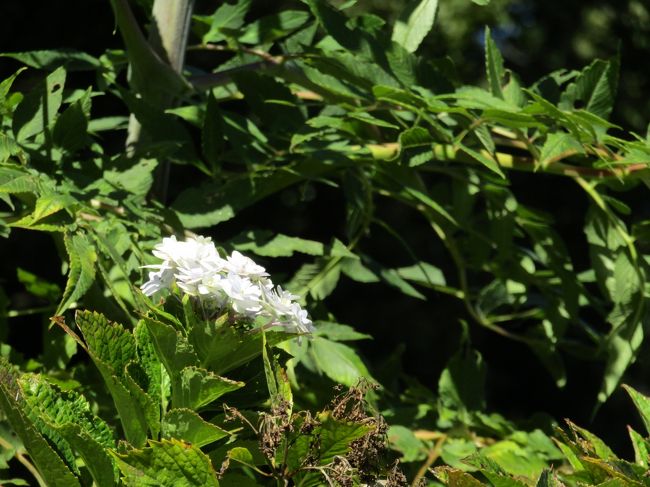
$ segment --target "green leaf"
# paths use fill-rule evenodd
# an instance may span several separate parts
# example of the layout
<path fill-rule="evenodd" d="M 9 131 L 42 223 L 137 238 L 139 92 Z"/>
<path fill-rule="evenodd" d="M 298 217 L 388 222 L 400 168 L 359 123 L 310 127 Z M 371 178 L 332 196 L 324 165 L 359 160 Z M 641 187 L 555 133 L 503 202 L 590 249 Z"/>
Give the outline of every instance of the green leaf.
<path fill-rule="evenodd" d="M 227 323 L 218 323 L 206 321 L 192 328 L 189 335 L 189 340 L 196 351 L 199 359 L 198 363 L 203 367 L 217 374 L 221 374 L 245 364 L 262 354 L 262 347 L 263 335 L 259 329 L 245 330 L 237 328 Z M 294 336 L 282 331 L 265 331 L 266 341 L 272 346 Z"/>
<path fill-rule="evenodd" d="M 337 456 L 344 456 L 350 449 L 350 444 L 354 441 L 364 436 L 373 430 L 372 426 L 351 422 L 347 422 L 336 419 L 332 417 L 330 412 L 319 414 L 318 418 L 322 424 L 319 429 L 320 437 L 320 452 L 319 464 L 324 465 L 328 464 Z"/>
<path fill-rule="evenodd" d="M 309 343 L 310 356 L 319 369 L 335 382 L 350 386 L 356 385 L 360 378 L 371 378 L 370 374 L 363 362 L 352 348 L 344 344 L 332 341 L 316 335 Z"/>
<path fill-rule="evenodd" d="M 90 141 L 87 134 L 88 128 L 88 119 L 86 110 L 84 104 L 90 105 L 90 89 L 88 89 L 83 98 L 72 103 L 57 119 L 54 126 L 52 134 L 52 138 L 54 145 L 65 150 L 71 154 L 84 147 Z"/>
<path fill-rule="evenodd" d="M 394 26 L 392 34 L 392 40 L 404 47 L 409 52 L 415 52 L 420 44 L 432 28 L 434 23 L 438 4 L 438 0 L 412 0 L 407 7 L 403 10 Z"/>
<path fill-rule="evenodd" d="M 491 35 L 489 27 L 486 27 L 484 36 L 485 50 L 485 55 L 486 71 L 491 93 L 498 98 L 504 98 L 502 88 L 502 84 L 505 74 L 503 59 L 499 50 Z"/>
<path fill-rule="evenodd" d="M 41 133 L 50 126 L 55 119 L 58 111 L 61 105 L 63 94 L 63 89 L 66 77 L 66 72 L 64 68 L 58 68 L 46 77 L 46 79 L 40 82 L 37 87 L 26 95 L 17 107 L 14 116 L 12 125 L 14 136 L 18 142 L 23 142 L 33 136 Z"/>
<path fill-rule="evenodd" d="M 271 42 L 288 35 L 299 28 L 306 23 L 310 16 L 308 12 L 296 10 L 282 10 L 280 12 L 266 16 L 247 24 L 243 34 L 237 40 L 244 44 L 254 44 L 254 45 Z"/>
<path fill-rule="evenodd" d="M 94 247 L 85 235 L 81 233 L 71 234 L 66 233 L 64 236 L 64 241 L 69 260 L 69 273 L 61 302 L 58 307 L 56 314 L 59 315 L 85 294 L 94 282 L 96 273 L 95 264 L 97 260 L 97 254 Z"/>
<path fill-rule="evenodd" d="M 30 67 L 47 71 L 53 71 L 57 68 L 64 66 L 67 71 L 74 71 L 95 70 L 101 67 L 100 61 L 96 58 L 84 52 L 68 49 L 57 49 L 53 50 L 38 50 L 25 52 L 1 53 L 0 57 L 6 57 L 14 59 Z"/>
<path fill-rule="evenodd" d="M 544 144 L 542 147 L 539 159 L 540 165 L 544 168 L 548 167 L 551 163 L 555 162 L 560 159 L 570 155 L 584 153 L 584 150 L 581 144 L 572 136 L 568 134 L 555 132 L 548 135 Z"/>
<path fill-rule="evenodd" d="M 337 323 L 321 321 L 317 321 L 315 324 L 316 330 L 314 335 L 323 336 L 333 341 L 353 341 L 372 338 L 371 335 L 358 332 L 351 327 L 347 325 Z"/>
<path fill-rule="evenodd" d="M 409 266 L 396 269 L 397 274 L 402 278 L 426 287 L 446 286 L 446 281 L 443 273 L 439 268 L 426 262 L 419 262 L 419 263 Z"/>
<path fill-rule="evenodd" d="M 441 404 L 447 408 L 458 411 L 480 411 L 484 409 L 485 405 L 484 392 L 486 372 L 482 357 L 478 352 L 465 346 L 452 357 L 439 379 L 438 388 Z"/>
<path fill-rule="evenodd" d="M 426 456 L 426 447 L 424 443 L 416 437 L 412 430 L 404 426 L 398 425 L 391 425 L 388 431 L 388 439 L 393 449 L 399 451 L 402 455 L 400 462 L 405 463 L 423 460 Z"/>
<path fill-rule="evenodd" d="M 195 412 L 190 409 L 183 408 L 171 409 L 165 416 L 162 425 L 162 433 L 164 438 L 183 440 L 199 448 L 223 438 L 229 436 L 229 433 L 221 428 L 204 420 Z"/>
<path fill-rule="evenodd" d="M 76 315 L 76 324 L 82 332 L 86 342 L 85 346 L 79 339 L 80 344 L 87 347 L 87 351 L 100 372 L 112 397 L 119 415 L 127 439 L 132 445 L 141 446 L 146 441 L 149 425 L 148 418 L 149 414 L 141 397 L 133 395 L 138 393 L 134 388 L 132 382 L 125 379 L 127 365 L 136 360 L 136 347 L 134 337 L 119 324 L 109 322 L 104 316 L 96 312 L 78 311 Z"/>
<path fill-rule="evenodd" d="M 249 9 L 251 4 L 251 0 L 239 0 L 234 2 L 225 2 L 219 6 L 213 15 L 211 25 L 209 31 L 203 36 L 202 43 L 215 42 L 225 39 L 224 32 L 231 31 L 240 28 L 244 23 L 245 16 Z"/>
<path fill-rule="evenodd" d="M 500 176 L 501 178 L 506 179 L 505 175 L 502 171 L 497 161 L 491 156 L 482 152 L 476 151 L 465 146 L 461 146 L 461 150 L 470 156 L 470 157 Z"/>
<path fill-rule="evenodd" d="M 650 441 L 644 438 L 638 433 L 630 427 L 628 425 L 628 431 L 633 447 L 635 455 L 635 462 L 640 465 L 644 466 L 647 469 L 650 465 Z"/>
<path fill-rule="evenodd" d="M 114 453 L 122 473 L 125 484 L 130 487 L 140 487 L 156 485 L 173 485 L 177 487 L 219 487 L 216 474 L 208 457 L 196 446 L 177 440 L 163 440 L 159 442 L 151 440 L 148 447 L 140 449 L 134 449 L 122 454 Z"/>
<path fill-rule="evenodd" d="M 572 83 L 568 85 L 561 97 L 560 108 L 582 108 L 604 119 L 608 118 L 612 110 L 618 86 L 619 65 L 620 61 L 617 57 L 609 61 L 597 60 L 584 69 Z"/>
<path fill-rule="evenodd" d="M 319 256 L 324 254 L 325 246 L 320 242 L 284 235 L 262 230 L 251 230 L 234 238 L 230 243 L 234 249 L 245 252 L 249 251 L 261 256 L 268 257 L 288 257 L 292 256 L 296 253 L 301 253 L 309 255 Z"/>
<path fill-rule="evenodd" d="M 104 180 L 115 187 L 143 197 L 147 195 L 153 183 L 153 173 L 158 165 L 159 161 L 155 159 L 141 159 L 130 167 L 123 170 L 111 169 L 104 171 L 103 176 Z"/>
<path fill-rule="evenodd" d="M 183 369 L 180 374 L 180 396 L 178 400 L 179 406 L 196 410 L 208 405 L 225 394 L 238 389 L 245 385 L 243 382 L 235 381 L 219 376 L 205 369 L 190 366 Z"/>
<path fill-rule="evenodd" d="M 81 485 L 75 476 L 52 448 L 25 413 L 25 401 L 17 381 L 17 375 L 10 364 L 3 359 L 0 359 L 0 408 L 8 419 L 14 432 L 20 437 L 34 464 L 49 486 L 56 487 L 75 487 Z"/>
<path fill-rule="evenodd" d="M 650 398 L 640 393 L 634 389 L 630 386 L 624 384 L 623 387 L 626 391 L 633 401 L 636 408 L 640 416 L 649 435 L 650 435 Z"/>
<path fill-rule="evenodd" d="M 61 294 L 61 289 L 57 284 L 48 282 L 44 279 L 39 277 L 19 267 L 16 269 L 18 281 L 25 286 L 25 289 L 30 293 L 36 296 L 46 299 L 51 302 L 53 302 L 57 300 Z"/>
<path fill-rule="evenodd" d="M 218 107 L 218 103 L 211 91 L 208 95 L 208 99 L 202 127 L 201 136 L 202 151 L 204 156 L 212 168 L 217 168 L 225 146 L 225 137 L 222 114 Z"/>

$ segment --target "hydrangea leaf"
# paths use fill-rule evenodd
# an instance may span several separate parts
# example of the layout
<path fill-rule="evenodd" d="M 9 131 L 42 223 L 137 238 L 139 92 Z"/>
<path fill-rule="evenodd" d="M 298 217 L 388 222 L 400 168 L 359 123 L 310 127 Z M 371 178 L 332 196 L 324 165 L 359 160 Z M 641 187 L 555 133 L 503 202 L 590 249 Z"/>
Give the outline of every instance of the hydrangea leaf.
<path fill-rule="evenodd" d="M 43 434 L 57 447 L 73 470 L 76 466 L 74 451 L 82 457 L 95 478 L 100 477 L 99 485 L 114 485 L 113 463 L 106 450 L 115 446 L 112 434 L 107 424 L 91 412 L 89 403 L 81 396 L 72 391 L 62 391 L 46 382 L 40 375 L 25 375 L 18 379 L 26 401 L 25 411 L 30 418 Z"/>
<path fill-rule="evenodd" d="M 136 360 L 135 341 L 132 335 L 119 324 L 109 322 L 104 316 L 95 312 L 81 311 L 76 313 L 76 324 L 81 329 L 87 344 L 80 343 L 87 348 L 88 353 L 100 372 L 113 399 L 121 420 L 127 440 L 135 446 L 143 445 L 147 437 L 148 424 L 146 412 L 143 408 L 141 398 L 133 397 L 134 385 L 125 379 L 127 365 L 132 361 Z"/>
<path fill-rule="evenodd" d="M 53 487 L 75 487 L 81 485 L 76 477 L 70 470 L 29 418 L 25 410 L 25 399 L 18 383 L 18 376 L 9 363 L 2 359 L 0 363 L 0 408 L 6 416 L 16 434 L 20 437 L 34 464 L 47 483 Z"/>
<path fill-rule="evenodd" d="M 115 454 L 125 484 L 130 487 L 140 487 L 156 485 L 173 485 L 177 487 L 218 487 L 219 483 L 209 458 L 197 447 L 179 440 L 164 440 L 160 441 L 150 441 L 147 447 L 140 449 L 135 449 L 123 454 Z"/>
<path fill-rule="evenodd" d="M 225 394 L 243 387 L 245 384 L 242 382 L 230 380 L 212 373 L 205 369 L 190 366 L 183 369 L 180 375 L 180 393 L 177 402 L 179 406 L 194 409 L 199 409 L 209 404 Z"/>
<path fill-rule="evenodd" d="M 199 365 L 217 374 L 223 374 L 244 364 L 261 355 L 262 351 L 262 334 L 255 330 L 243 330 L 225 323 L 221 324 L 214 321 L 206 321 L 191 329 L 189 336 L 189 340 L 196 350 L 201 350 Z M 272 346 L 296 335 L 280 331 L 266 331 L 267 343 Z M 214 344 L 207 347 L 208 342 Z"/>
<path fill-rule="evenodd" d="M 162 425 L 162 433 L 163 437 L 180 439 L 199 447 L 206 445 L 229 436 L 229 432 L 213 424 L 209 423 L 204 420 L 195 412 L 190 409 L 184 408 L 177 408 L 169 411 L 165 416 Z"/>

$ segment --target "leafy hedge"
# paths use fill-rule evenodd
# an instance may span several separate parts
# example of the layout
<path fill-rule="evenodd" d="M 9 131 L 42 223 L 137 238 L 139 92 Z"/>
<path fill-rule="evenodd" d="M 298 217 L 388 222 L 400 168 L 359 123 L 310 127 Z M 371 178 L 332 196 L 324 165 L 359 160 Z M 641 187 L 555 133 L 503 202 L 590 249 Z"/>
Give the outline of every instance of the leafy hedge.
<path fill-rule="evenodd" d="M 647 325 L 647 219 L 626 195 L 646 190 L 650 140 L 608 122 L 617 90 L 619 59 L 597 60 L 579 71 L 557 70 L 528 87 L 507 67 L 487 27 L 485 31 L 485 86 L 463 86 L 450 59 L 427 59 L 416 51 L 434 24 L 438 1 L 422 0 L 408 7 L 393 27 L 368 12 L 353 16 L 323 0 L 310 0 L 257 19 L 248 0 L 221 4 L 212 15 L 191 15 L 192 1 L 154 1 L 148 41 L 126 0 L 111 0 L 124 48 L 95 57 L 78 51 L 54 50 L 1 54 L 26 65 L 0 84 L 0 232 L 8 240 L 24 229 L 51 235 L 67 277 L 63 288 L 21 268 L 17 280 L 45 305 L 31 310 L 11 310 L 3 298 L 4 317 L 32 312 L 46 323 L 42 355 L 25 359 L 4 342 L 0 385 L 2 466 L 19 475 L 2 483 L 21 485 L 18 462 L 42 485 L 322 485 L 356 485 L 381 480 L 397 486 L 409 482 L 510 485 L 648 484 L 648 438 L 630 429 L 636 460 L 622 461 L 596 436 L 570 422 L 563 433 L 546 420 L 519 425 L 485 410 L 485 363 L 470 342 L 479 327 L 528 346 L 560 387 L 566 386 L 566 357 L 599 361 L 604 369 L 594 411 L 610 397 L 641 350 Z M 143 265 L 155 263 L 149 252 L 162 235 L 194 236 L 198 231 L 211 234 L 225 251 L 239 250 L 290 273 L 278 276 L 316 321 L 313 337 L 300 340 L 273 331 L 252 333 L 239 320 L 198 316 L 186 298 L 151 301 L 137 288 L 144 280 Z M 466 316 L 460 347 L 441 376 L 435 393 L 404 375 L 391 385 L 379 366 L 363 360 L 352 343 L 370 337 L 338 322 L 327 301 L 344 278 L 362 284 L 379 283 L 416 300 L 443 295 L 461 304 Z M 282 230 L 277 215 L 228 239 L 218 227 L 248 211 L 260 211 L 294 194 L 298 210 L 314 196 L 316 188 L 328 188 L 345 206 L 340 230 L 322 240 Z M 557 213 L 528 203 L 516 182 L 516 172 L 570 181 L 582 209 L 582 247 L 589 258 L 577 259 Z M 382 212 L 388 205 L 417 222 L 417 231 L 401 231 Z M 646 425 L 650 424 L 650 400 L 630 387 L 626 388 Z M 377 249 L 386 236 L 399 245 L 399 259 L 385 259 Z M 351 389 L 331 399 L 333 382 Z M 31 73 L 39 80 L 27 89 L 22 73 Z M 4 319 L 1 330 L 6 343 L 10 324 Z M 183 65 L 186 52 L 201 62 Z M 400 358 L 386 357 L 388 369 Z"/>

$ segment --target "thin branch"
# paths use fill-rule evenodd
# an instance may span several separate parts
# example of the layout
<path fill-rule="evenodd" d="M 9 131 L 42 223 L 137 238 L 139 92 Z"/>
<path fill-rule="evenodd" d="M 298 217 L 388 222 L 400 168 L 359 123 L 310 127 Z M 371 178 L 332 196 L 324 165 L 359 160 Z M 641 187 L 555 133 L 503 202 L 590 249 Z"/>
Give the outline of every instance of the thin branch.
<path fill-rule="evenodd" d="M 40 487 L 47 487 L 47 483 L 45 481 L 41 476 L 37 469 L 23 453 L 19 449 L 15 449 L 15 453 L 14 456 L 32 475 L 36 480 Z M 10 450 L 14 449 L 12 445 L 4 439 L 0 437 L 0 446 L 5 449 Z"/>
<path fill-rule="evenodd" d="M 420 481 L 426 474 L 428 470 L 435 461 L 441 456 L 442 448 L 447 438 L 447 435 L 443 434 L 437 441 L 435 445 L 429 452 L 427 458 L 416 474 L 411 484 L 414 487 L 418 485 Z"/>

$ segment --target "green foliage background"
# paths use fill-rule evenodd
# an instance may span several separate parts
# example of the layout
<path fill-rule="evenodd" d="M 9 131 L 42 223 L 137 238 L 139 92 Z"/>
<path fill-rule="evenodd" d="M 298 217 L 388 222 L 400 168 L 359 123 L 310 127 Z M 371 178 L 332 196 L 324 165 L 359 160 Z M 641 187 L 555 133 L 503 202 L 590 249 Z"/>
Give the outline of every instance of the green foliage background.
<path fill-rule="evenodd" d="M 76 351 L 81 342 L 50 326 L 49 318 L 81 307 L 96 310 L 130 328 L 148 305 L 133 285 L 141 283 L 148 252 L 163 234 L 193 231 L 212 236 L 222 247 L 253 254 L 305 302 L 320 326 L 313 340 L 283 342 L 283 358 L 298 407 L 323 410 L 334 382 L 352 386 L 362 375 L 377 380 L 383 388 L 368 399 L 390 424 L 389 437 L 411 480 L 430 459 L 451 468 L 437 471 L 443 482 L 473 482 L 459 470 L 480 472 L 491 483 L 515 474 L 536 479 L 545 467 L 569 460 L 579 479 L 597 484 L 610 474 L 602 462 L 619 462 L 611 452 L 574 424 L 559 445 L 551 443 L 552 422 L 567 416 L 606 437 L 619 454 L 647 467 L 647 442 L 637 433 L 630 444 L 624 428 L 634 407 L 618 386 L 624 381 L 642 391 L 647 389 L 647 236 L 648 84 L 642 61 L 648 53 L 650 14 L 642 2 L 532 2 L 492 1 L 488 6 L 441 0 L 434 28 L 429 32 L 437 2 L 420 2 L 417 19 L 396 2 L 360 2 L 341 11 L 316 1 L 274 4 L 240 1 L 216 9 L 205 1 L 197 3 L 183 81 L 130 37 L 113 35 L 114 18 L 107 1 L 55 9 L 40 36 L 18 22 L 3 34 L 3 69 L 0 191 L 6 206 L 3 221 L 4 264 L 2 356 L 58 386 L 84 392 L 101 416 L 113 413 L 96 369 Z M 165 437 L 160 417 L 123 432 L 135 447 Z M 130 151 L 123 150 L 130 112 L 142 123 L 143 135 Z M 126 363 L 108 372 L 97 365 L 113 399 L 122 386 L 111 385 Z M 147 25 L 151 5 L 143 0 L 135 10 L 141 26 Z M 0 6 L 17 19 L 29 4 Z M 631 467 L 629 482 L 642 481 L 642 470 Z M 583 456 L 602 460 L 594 472 Z M 642 413 L 644 397 L 629 389 Z M 484 457 L 460 462 L 480 449 Z M 129 407 L 115 404 L 122 419 Z M 129 28 L 118 16 L 119 32 Z M 14 54 L 45 48 L 41 54 Z"/>

